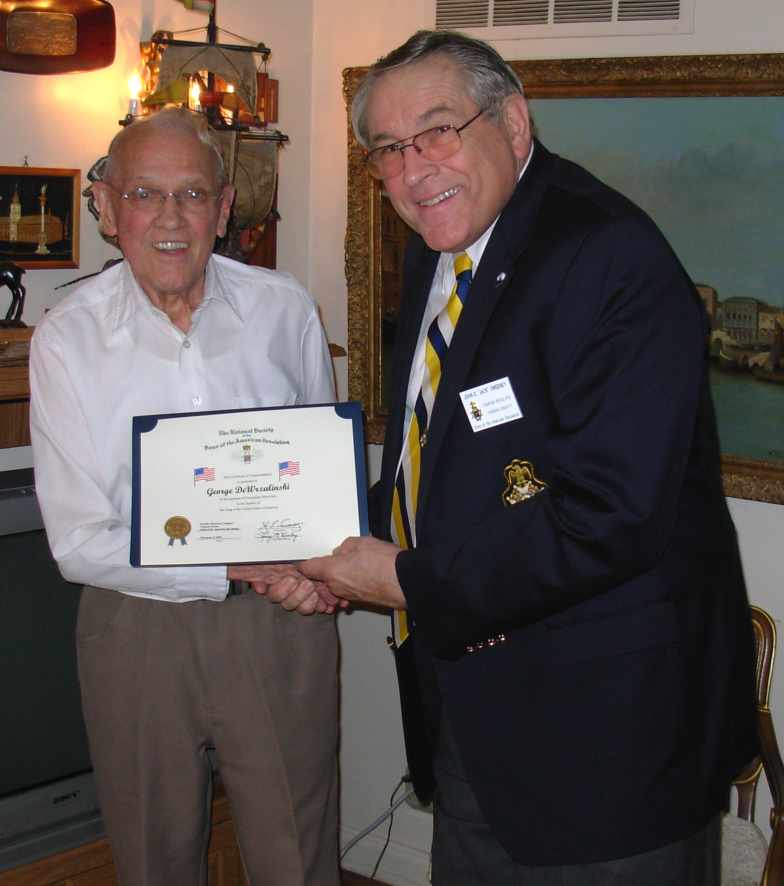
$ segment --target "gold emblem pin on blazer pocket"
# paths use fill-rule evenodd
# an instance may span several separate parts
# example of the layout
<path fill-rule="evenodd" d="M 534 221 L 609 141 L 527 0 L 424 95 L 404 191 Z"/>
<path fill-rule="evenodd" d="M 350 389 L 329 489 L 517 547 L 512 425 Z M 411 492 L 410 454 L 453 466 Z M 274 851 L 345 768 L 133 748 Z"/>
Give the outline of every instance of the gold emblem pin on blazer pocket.
<path fill-rule="evenodd" d="M 546 488 L 547 484 L 536 477 L 534 467 L 530 461 L 519 459 L 515 459 L 504 468 L 504 478 L 507 484 L 501 498 L 506 506 L 512 506 L 529 499 Z"/>

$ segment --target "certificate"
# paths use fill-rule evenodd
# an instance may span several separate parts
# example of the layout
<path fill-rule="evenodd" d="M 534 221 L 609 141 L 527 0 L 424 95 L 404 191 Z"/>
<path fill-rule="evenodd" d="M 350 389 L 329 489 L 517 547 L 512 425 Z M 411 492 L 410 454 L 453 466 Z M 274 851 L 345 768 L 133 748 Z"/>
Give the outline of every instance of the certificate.
<path fill-rule="evenodd" d="M 203 565 L 293 561 L 328 554 L 346 537 L 368 533 L 364 448 L 360 403 L 351 403 L 133 417 L 132 431 L 133 461 L 132 494 L 131 566 Z"/>

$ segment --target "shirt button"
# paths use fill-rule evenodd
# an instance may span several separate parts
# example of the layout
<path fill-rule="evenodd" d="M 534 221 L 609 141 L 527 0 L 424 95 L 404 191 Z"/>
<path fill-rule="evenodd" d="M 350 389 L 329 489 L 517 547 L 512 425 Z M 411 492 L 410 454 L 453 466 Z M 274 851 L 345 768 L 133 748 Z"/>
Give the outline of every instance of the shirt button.
<path fill-rule="evenodd" d="M 191 347 L 191 343 L 190 340 L 186 339 L 183 343 L 183 347 L 185 348 L 189 348 Z"/>
<path fill-rule="evenodd" d="M 500 284 L 504 282 L 507 276 L 505 272 L 500 272 L 502 273 L 499 273 L 496 279 L 496 284 Z"/>
<path fill-rule="evenodd" d="M 419 441 L 421 450 L 425 447 L 427 443 L 428 437 L 427 431 L 425 431 L 420 437 Z"/>
<path fill-rule="evenodd" d="M 194 407 L 199 407 L 202 403 L 202 399 L 201 397 L 197 395 L 192 398 L 192 403 Z"/>

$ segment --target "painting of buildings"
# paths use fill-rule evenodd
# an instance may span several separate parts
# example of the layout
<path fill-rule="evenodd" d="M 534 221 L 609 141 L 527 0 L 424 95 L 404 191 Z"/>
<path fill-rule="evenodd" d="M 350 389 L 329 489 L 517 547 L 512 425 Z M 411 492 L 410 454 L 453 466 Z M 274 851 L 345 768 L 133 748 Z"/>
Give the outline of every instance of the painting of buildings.
<path fill-rule="evenodd" d="M 784 126 L 784 98 L 755 96 L 754 97 L 590 98 L 531 100 L 537 133 L 548 148 L 583 165 L 636 202 L 657 222 L 695 283 L 710 320 L 710 372 L 723 454 L 784 463 L 784 277 L 781 272 L 781 245 L 784 241 L 784 178 L 780 173 L 780 147 Z"/>

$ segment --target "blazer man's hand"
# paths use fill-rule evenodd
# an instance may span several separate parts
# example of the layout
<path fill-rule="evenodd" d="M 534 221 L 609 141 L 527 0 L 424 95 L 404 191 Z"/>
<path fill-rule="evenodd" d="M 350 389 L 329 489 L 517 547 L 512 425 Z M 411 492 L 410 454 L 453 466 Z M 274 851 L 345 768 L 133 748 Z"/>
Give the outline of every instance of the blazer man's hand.
<path fill-rule="evenodd" d="M 228 578 L 248 582 L 254 591 L 289 611 L 295 611 L 302 615 L 323 614 L 332 614 L 339 608 L 345 608 L 348 603 L 333 596 L 323 583 L 314 581 L 304 575 L 292 564 L 249 564 L 228 566 Z"/>
<path fill-rule="evenodd" d="M 397 609 L 406 609 L 406 601 L 397 578 L 395 566 L 396 558 L 401 549 L 393 544 L 370 537 L 348 537 L 336 548 L 331 556 L 313 558 L 299 564 L 300 572 L 312 579 L 326 583 L 331 593 L 344 600 Z"/>

